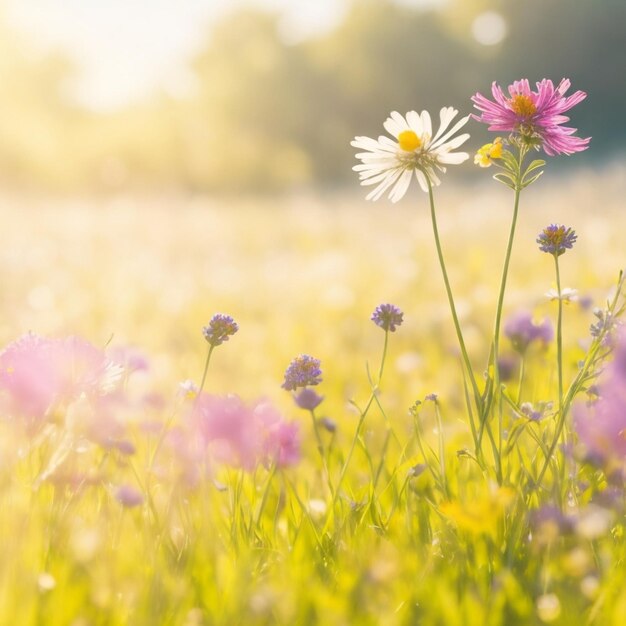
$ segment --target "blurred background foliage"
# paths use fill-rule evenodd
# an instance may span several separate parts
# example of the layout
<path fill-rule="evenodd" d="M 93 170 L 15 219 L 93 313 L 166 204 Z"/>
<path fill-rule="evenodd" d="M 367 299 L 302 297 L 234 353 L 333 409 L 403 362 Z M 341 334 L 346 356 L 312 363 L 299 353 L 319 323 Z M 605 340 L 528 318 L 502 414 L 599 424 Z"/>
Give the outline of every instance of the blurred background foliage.
<path fill-rule="evenodd" d="M 619 0 L 458 0 L 422 5 L 390 0 L 352 0 L 342 22 L 330 31 L 295 43 L 280 29 L 279 14 L 240 5 L 207 26 L 202 48 L 188 63 L 195 82 L 184 94 L 153 93 L 152 97 L 106 112 L 81 106 L 66 87 L 77 70 L 76 60 L 57 52 L 43 54 L 26 35 L 10 27 L 0 3 L 0 184 L 6 189 L 106 192 L 124 189 L 169 189 L 194 192 L 277 191 L 319 186 L 337 186 L 352 178 L 353 151 L 348 143 L 355 134 L 381 135 L 382 122 L 390 110 L 431 109 L 451 104 L 467 114 L 471 109 L 470 96 L 477 91 L 488 91 L 493 79 L 504 85 L 518 78 L 571 78 L 574 89 L 586 90 L 590 97 L 576 109 L 572 123 L 585 136 L 592 135 L 594 149 L 576 158 L 577 164 L 624 156 L 626 87 L 623 76 L 626 59 L 626 2 Z M 471 127 L 473 151 L 488 134 L 477 123 Z"/>

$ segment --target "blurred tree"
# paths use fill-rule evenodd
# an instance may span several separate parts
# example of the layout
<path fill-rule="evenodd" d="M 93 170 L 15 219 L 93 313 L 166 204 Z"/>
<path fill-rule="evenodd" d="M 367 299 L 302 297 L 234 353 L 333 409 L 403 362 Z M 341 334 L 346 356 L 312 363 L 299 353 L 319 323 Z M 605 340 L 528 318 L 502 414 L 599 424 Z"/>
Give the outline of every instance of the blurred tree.
<path fill-rule="evenodd" d="M 245 9 L 229 16 L 213 29 L 207 48 L 192 64 L 200 82 L 197 94 L 183 109 L 181 120 L 184 144 L 188 149 L 184 157 L 188 182 L 195 186 L 205 187 L 266 189 L 307 182 L 311 175 L 311 151 L 298 145 L 298 133 L 310 114 L 313 103 L 303 100 L 303 84 L 310 80 L 310 71 L 300 47 L 287 47 L 278 37 L 278 16 Z"/>
<path fill-rule="evenodd" d="M 561 165 L 623 153 L 625 129 L 621 116 L 626 104 L 626 84 L 621 78 L 626 61 L 626 1 L 614 0 L 454 0 L 438 5 L 382 0 L 351 0 L 344 22 L 326 35 L 293 45 L 282 38 L 278 15 L 248 8 L 234 10 L 208 30 L 203 50 L 190 64 L 197 79 L 196 90 L 182 100 L 159 94 L 151 100 L 108 115 L 82 110 L 64 97 L 64 86 L 73 69 L 65 58 L 35 55 L 0 22 L 0 177 L 4 182 L 40 184 L 59 189 L 180 188 L 211 191 L 274 190 L 312 184 L 335 184 L 352 179 L 353 151 L 348 144 L 353 136 L 382 134 L 382 123 L 391 110 L 429 109 L 434 114 L 442 106 L 455 105 L 463 114 L 471 112 L 470 96 L 477 91 L 488 92 L 493 79 L 504 85 L 526 75 L 530 80 L 572 78 L 573 88 L 586 90 L 590 97 L 573 111 L 572 125 L 593 138 L 592 150 L 571 160 L 559 159 Z M 489 132 L 481 125 L 472 122 L 470 150 L 484 142 Z"/>

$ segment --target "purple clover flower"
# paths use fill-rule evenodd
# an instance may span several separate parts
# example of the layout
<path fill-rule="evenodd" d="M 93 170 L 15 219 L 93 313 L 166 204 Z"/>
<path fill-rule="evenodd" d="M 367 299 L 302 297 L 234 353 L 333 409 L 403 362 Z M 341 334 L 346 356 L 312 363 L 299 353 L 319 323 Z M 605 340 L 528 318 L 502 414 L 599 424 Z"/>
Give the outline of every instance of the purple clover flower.
<path fill-rule="evenodd" d="M 372 315 L 371 320 L 378 326 L 386 331 L 394 332 L 403 322 L 403 313 L 399 308 L 391 304 L 382 304 L 377 306 Z"/>
<path fill-rule="evenodd" d="M 305 354 L 302 354 L 292 360 L 285 373 L 285 379 L 282 385 L 283 388 L 289 391 L 293 391 L 300 387 L 304 387 L 317 385 L 322 381 L 321 376 L 320 360 Z"/>
<path fill-rule="evenodd" d="M 514 349 L 522 355 L 531 343 L 537 341 L 541 341 L 544 345 L 548 343 L 553 339 L 554 333 L 551 322 L 547 319 L 538 324 L 534 323 L 532 314 L 527 311 L 520 311 L 506 321 L 504 328 L 504 333 L 510 340 Z"/>
<path fill-rule="evenodd" d="M 576 233 L 570 228 L 563 225 L 552 224 L 544 229 L 538 236 L 536 241 L 539 245 L 539 249 L 544 252 L 556 256 L 560 256 L 565 253 L 567 249 L 571 249 L 576 241 L 577 237 Z"/>
<path fill-rule="evenodd" d="M 509 98 L 495 81 L 492 85 L 492 94 L 494 101 L 490 101 L 480 93 L 476 93 L 472 98 L 475 107 L 480 111 L 480 115 L 472 115 L 475 120 L 488 124 L 490 131 L 501 132 L 509 132 L 518 137 L 528 145 L 542 148 L 549 157 L 564 154 L 568 155 L 587 149 L 590 139 L 573 136 L 577 129 L 561 126 L 570 119 L 562 114 L 586 98 L 586 93 L 578 90 L 569 96 L 564 97 L 571 84 L 568 79 L 562 79 L 557 88 L 548 78 L 536 83 L 537 91 L 532 91 L 528 79 L 521 79 L 508 86 Z"/>
<path fill-rule="evenodd" d="M 235 334 L 239 329 L 238 325 L 231 316 L 220 314 L 215 314 L 211 319 L 208 326 L 203 327 L 202 332 L 207 342 L 213 347 L 220 346 L 223 342 L 228 341 L 229 337 Z"/>

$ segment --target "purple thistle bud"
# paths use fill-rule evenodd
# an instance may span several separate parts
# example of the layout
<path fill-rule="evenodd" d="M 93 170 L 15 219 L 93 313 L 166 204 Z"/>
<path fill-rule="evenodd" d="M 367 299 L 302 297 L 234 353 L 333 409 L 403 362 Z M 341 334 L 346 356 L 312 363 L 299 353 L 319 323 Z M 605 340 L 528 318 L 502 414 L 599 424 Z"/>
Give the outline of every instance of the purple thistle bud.
<path fill-rule="evenodd" d="M 304 388 L 293 397 L 298 407 L 303 409 L 312 411 L 323 401 L 324 397 L 316 393 L 315 390 L 308 388 Z"/>
<path fill-rule="evenodd" d="M 553 255 L 557 257 L 565 253 L 566 249 L 571 249 L 577 238 L 575 231 L 568 227 L 561 225 L 552 224 L 544 229 L 538 236 L 536 241 L 539 245 L 540 250 Z"/>
<path fill-rule="evenodd" d="M 506 354 L 499 357 L 498 362 L 498 368 L 500 380 L 504 382 L 508 381 L 512 379 L 516 369 L 517 365 L 517 360 L 515 356 L 510 354 Z"/>
<path fill-rule="evenodd" d="M 402 323 L 403 319 L 403 313 L 399 308 L 391 304 L 382 304 L 377 306 L 372 315 L 371 320 L 378 326 L 386 331 L 394 332 Z"/>
<path fill-rule="evenodd" d="M 202 332 L 206 340 L 211 346 L 215 347 L 220 345 L 226 341 L 240 329 L 231 316 L 220 314 L 215 314 L 211 319 L 208 326 L 203 327 Z"/>
<path fill-rule="evenodd" d="M 320 360 L 307 355 L 303 354 L 292 360 L 285 373 L 285 380 L 281 387 L 291 392 L 299 387 L 313 386 L 318 384 L 322 381 L 321 377 Z"/>
<path fill-rule="evenodd" d="M 331 433 L 335 433 L 337 429 L 336 423 L 331 419 L 327 417 L 321 417 L 318 421 L 321 426 L 327 431 Z"/>

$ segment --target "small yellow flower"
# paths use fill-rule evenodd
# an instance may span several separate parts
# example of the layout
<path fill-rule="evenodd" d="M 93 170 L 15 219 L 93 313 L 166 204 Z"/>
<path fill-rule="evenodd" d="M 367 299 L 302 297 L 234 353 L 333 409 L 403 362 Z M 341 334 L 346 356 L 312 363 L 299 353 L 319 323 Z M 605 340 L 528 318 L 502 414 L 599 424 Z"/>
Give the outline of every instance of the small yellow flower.
<path fill-rule="evenodd" d="M 512 489 L 505 487 L 495 487 L 486 493 L 476 494 L 470 501 L 463 503 L 457 500 L 449 501 L 442 503 L 439 508 L 442 514 L 456 523 L 457 527 L 472 534 L 494 534 L 501 519 L 515 498 L 515 493 Z"/>
<path fill-rule="evenodd" d="M 502 156 L 503 145 L 502 138 L 498 137 L 493 141 L 495 142 L 483 145 L 477 152 L 474 158 L 474 163 L 484 168 L 491 166 L 494 159 L 500 159 Z"/>

